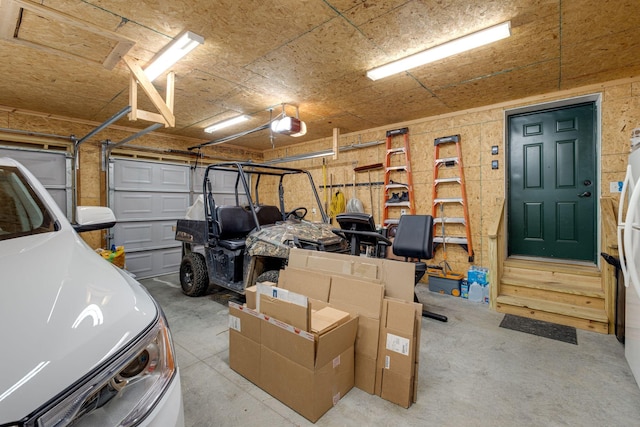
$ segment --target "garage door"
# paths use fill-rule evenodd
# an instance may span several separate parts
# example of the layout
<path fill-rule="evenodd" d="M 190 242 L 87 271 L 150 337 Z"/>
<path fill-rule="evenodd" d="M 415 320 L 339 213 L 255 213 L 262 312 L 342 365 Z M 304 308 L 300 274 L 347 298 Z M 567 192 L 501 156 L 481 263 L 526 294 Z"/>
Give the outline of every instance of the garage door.
<path fill-rule="evenodd" d="M 190 167 L 186 165 L 121 159 L 112 159 L 109 164 L 109 205 L 114 212 L 118 222 L 112 230 L 109 241 L 116 246 L 125 246 L 127 269 L 140 278 L 155 276 L 178 271 L 181 257 L 181 245 L 175 239 L 174 227 L 178 218 L 183 218 L 191 200 L 191 190 Z"/>
<path fill-rule="evenodd" d="M 18 149 L 7 147 L 0 147 L 0 157 L 9 157 L 21 163 L 35 175 L 48 191 L 66 216 L 71 220 L 70 213 L 72 209 L 72 160 L 69 154 L 63 151 L 35 150 L 30 150 Z"/>
<path fill-rule="evenodd" d="M 118 222 L 109 236 L 109 244 L 125 246 L 127 269 L 139 278 L 151 277 L 179 271 L 181 258 L 181 243 L 175 240 L 174 227 L 177 219 L 184 218 L 188 208 L 203 191 L 203 178 L 206 167 L 199 167 L 193 171 L 189 165 L 113 158 L 109 164 L 109 205 L 114 212 Z M 217 172 L 210 177 L 214 198 L 217 204 L 236 204 L 235 195 L 236 173 Z M 240 195 L 240 204 L 246 204 L 246 196 Z"/>

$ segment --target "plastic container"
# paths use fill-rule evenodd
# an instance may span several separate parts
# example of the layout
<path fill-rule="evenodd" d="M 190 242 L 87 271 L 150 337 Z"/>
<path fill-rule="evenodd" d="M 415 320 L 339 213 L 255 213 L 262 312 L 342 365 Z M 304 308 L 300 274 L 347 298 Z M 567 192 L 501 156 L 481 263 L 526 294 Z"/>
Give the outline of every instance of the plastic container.
<path fill-rule="evenodd" d="M 477 282 L 473 282 L 469 287 L 468 297 L 469 301 L 476 302 L 482 302 L 483 300 L 483 287 L 479 284 Z"/>
<path fill-rule="evenodd" d="M 461 282 L 460 287 L 461 297 L 465 299 L 468 299 L 469 285 L 467 279 L 463 279 Z"/>
<path fill-rule="evenodd" d="M 489 304 L 489 300 L 490 296 L 489 291 L 490 291 L 488 282 L 487 284 L 483 286 L 483 301 L 485 304 Z"/>

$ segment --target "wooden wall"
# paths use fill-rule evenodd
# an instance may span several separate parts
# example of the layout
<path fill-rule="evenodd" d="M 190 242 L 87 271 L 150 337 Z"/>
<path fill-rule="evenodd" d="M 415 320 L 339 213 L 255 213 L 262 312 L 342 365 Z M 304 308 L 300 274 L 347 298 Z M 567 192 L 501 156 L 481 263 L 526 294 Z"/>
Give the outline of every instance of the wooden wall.
<path fill-rule="evenodd" d="M 507 103 L 412 121 L 340 136 L 339 147 L 346 147 L 384 140 L 386 130 L 409 126 L 416 205 L 416 214 L 431 214 L 433 171 L 433 139 L 457 133 L 461 136 L 476 265 L 489 266 L 486 231 L 496 204 L 505 196 L 505 111 L 526 106 L 561 100 L 584 95 L 601 94 L 602 108 L 600 196 L 612 196 L 617 200 L 618 195 L 610 193 L 609 182 L 622 180 L 625 172 L 631 129 L 640 126 L 640 78 L 633 78 L 562 92 L 558 92 Z M 323 189 L 326 174 L 326 185 L 353 184 L 354 167 L 384 163 L 386 147 L 382 144 L 365 148 L 340 152 L 337 159 L 328 157 L 288 162 L 282 165 L 305 168 L 311 171 L 322 201 L 330 201 L 332 193 Z M 79 176 L 79 204 L 92 205 L 105 204 L 105 192 L 104 173 L 101 169 L 100 141 L 108 139 L 117 142 L 137 131 L 128 127 L 112 125 L 81 146 Z M 0 107 L 0 128 L 82 137 L 95 128 L 99 123 L 77 120 Z M 256 160 L 269 160 L 290 157 L 332 149 L 332 136 L 323 139 L 280 149 L 276 148 L 262 153 L 253 152 L 231 145 L 219 145 L 205 148 L 206 162 L 211 162 L 215 159 Z M 155 149 L 156 153 L 130 147 L 123 149 L 126 156 L 177 161 L 191 161 L 190 157 L 160 151 L 167 149 L 183 150 L 202 141 L 186 140 L 156 133 L 152 133 L 132 141 L 131 146 Z M 373 213 L 377 225 L 380 221 L 385 195 L 380 185 L 374 184 L 385 180 L 382 169 L 369 172 L 355 173 L 355 183 L 366 184 L 371 180 L 373 185 L 356 186 L 354 195 L 352 186 L 342 187 L 346 200 L 355 197 L 361 201 L 366 212 Z M 464 272 L 469 268 L 466 252 L 456 245 L 448 247 L 448 260 L 454 270 Z M 289 188 L 286 197 L 296 201 L 296 205 L 310 205 L 311 195 L 297 188 Z M 93 234 L 85 238 L 94 247 L 101 246 L 101 239 Z M 276 201 L 275 187 L 272 195 L 262 195 L 262 202 Z M 493 144 L 499 146 L 499 156 L 490 155 Z M 491 170 L 491 160 L 499 160 L 499 170 Z M 442 262 L 442 251 L 438 250 L 433 263 Z M 308 219 L 319 220 L 319 215 L 309 212 Z"/>
<path fill-rule="evenodd" d="M 9 145 L 28 146 L 36 149 L 45 148 L 65 149 L 71 153 L 73 144 L 63 139 L 42 137 L 37 135 L 32 136 L 20 134 L 3 133 L 1 129 L 8 129 L 50 135 L 83 137 L 96 128 L 100 123 L 41 114 L 37 112 L 0 107 L 0 145 Z M 78 205 L 106 205 L 106 173 L 102 169 L 101 147 L 104 141 L 109 140 L 115 143 L 140 131 L 121 125 L 111 125 L 79 146 L 78 189 Z M 131 158 L 178 162 L 194 162 L 194 156 L 169 152 L 171 150 L 187 151 L 188 147 L 205 142 L 200 140 L 179 138 L 156 132 L 152 132 L 114 150 L 115 155 Z M 223 147 L 219 146 L 204 147 L 202 151 L 205 157 L 199 160 L 200 163 L 228 160 L 254 160 L 259 161 L 263 158 L 260 153 L 235 147 Z M 81 234 L 89 245 L 95 248 L 104 246 L 101 231 Z"/>
<path fill-rule="evenodd" d="M 640 126 L 640 78 L 613 81 L 602 85 L 585 87 L 575 90 L 558 92 L 507 103 L 440 116 L 405 122 L 354 134 L 342 135 L 339 141 L 341 147 L 378 140 L 384 141 L 386 130 L 408 126 L 412 157 L 411 161 L 417 214 L 430 214 L 432 207 L 433 160 L 434 150 L 433 142 L 435 138 L 457 134 L 461 136 L 471 227 L 476 265 L 489 266 L 487 228 L 492 222 L 491 216 L 497 205 L 505 195 L 507 171 L 505 157 L 505 112 L 513 109 L 582 96 L 601 94 L 602 121 L 600 153 L 601 161 L 600 197 L 612 196 L 617 202 L 619 194 L 610 192 L 610 182 L 623 180 L 629 149 L 629 140 L 632 129 Z M 325 157 L 327 173 L 333 177 L 333 184 L 352 183 L 353 167 L 385 162 L 385 144 L 377 146 L 339 153 L 338 158 Z M 280 149 L 275 149 L 264 153 L 265 160 L 289 157 L 332 148 L 332 138 L 328 137 L 321 140 Z M 373 186 L 373 208 L 370 199 L 369 187 L 358 187 L 355 196 L 362 201 L 366 212 L 373 213 L 376 223 L 380 224 L 384 193 L 380 186 Z M 466 253 L 460 246 L 452 245 L 447 249 L 447 259 L 454 271 L 466 272 L 469 266 Z M 310 169 L 319 188 L 323 183 L 323 159 L 317 158 L 289 163 L 285 165 Z M 376 183 L 384 180 L 383 170 L 371 171 L 371 180 Z M 358 183 L 368 183 L 368 173 L 358 173 L 355 178 Z M 440 248 L 431 264 L 441 263 L 444 257 Z M 494 144 L 499 147 L 499 155 L 491 155 L 491 148 Z M 491 169 L 492 160 L 499 160 L 499 170 Z M 353 194 L 348 186 L 345 190 L 347 201 Z M 303 200 L 308 195 L 296 194 L 296 199 Z"/>

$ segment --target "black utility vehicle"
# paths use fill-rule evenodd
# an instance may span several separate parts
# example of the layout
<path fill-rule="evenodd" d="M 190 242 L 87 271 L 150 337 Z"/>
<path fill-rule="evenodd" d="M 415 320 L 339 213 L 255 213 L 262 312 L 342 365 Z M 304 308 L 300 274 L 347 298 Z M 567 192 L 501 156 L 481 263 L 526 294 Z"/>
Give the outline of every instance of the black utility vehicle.
<path fill-rule="evenodd" d="M 334 233 L 324 210 L 311 175 L 305 170 L 250 163 L 233 162 L 214 164 L 207 167 L 203 184 L 203 198 L 204 220 L 182 219 L 177 221 L 175 238 L 183 243 L 180 279 L 183 292 L 191 297 L 206 294 L 210 284 L 218 286 L 243 294 L 247 287 L 264 280 L 277 281 L 278 271 L 286 265 L 291 247 L 334 252 L 345 252 L 349 251 L 347 241 Z M 215 201 L 212 182 L 220 173 L 235 174 L 235 203 Z M 266 200 L 271 196 L 273 204 L 261 204 L 260 196 Z M 285 194 L 285 186 L 291 190 Z"/>

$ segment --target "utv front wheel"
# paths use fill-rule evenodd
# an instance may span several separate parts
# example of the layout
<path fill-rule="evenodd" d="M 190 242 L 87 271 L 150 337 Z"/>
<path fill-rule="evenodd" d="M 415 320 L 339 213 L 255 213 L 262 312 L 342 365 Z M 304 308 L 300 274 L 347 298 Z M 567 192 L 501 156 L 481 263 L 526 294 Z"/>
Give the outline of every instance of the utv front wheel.
<path fill-rule="evenodd" d="M 205 259 L 203 255 L 199 253 L 193 252 L 188 254 L 182 259 L 180 267 L 180 282 L 183 293 L 189 296 L 194 297 L 201 296 L 205 294 L 208 288 L 209 283 Z"/>

